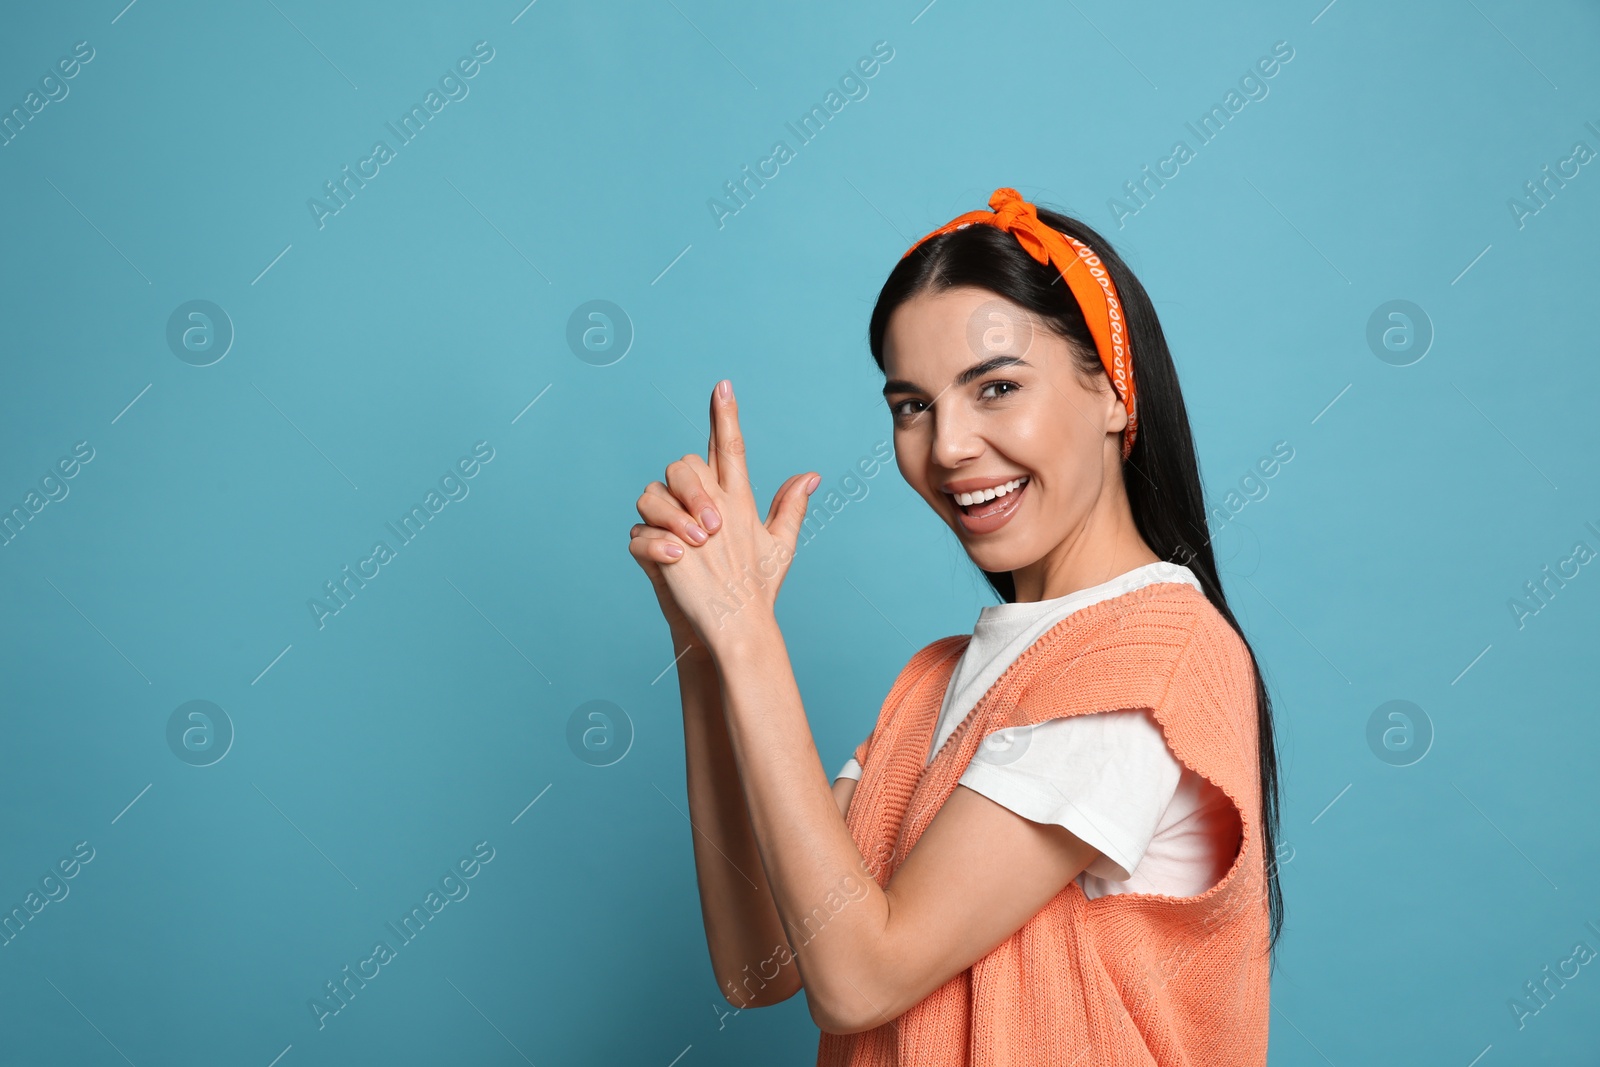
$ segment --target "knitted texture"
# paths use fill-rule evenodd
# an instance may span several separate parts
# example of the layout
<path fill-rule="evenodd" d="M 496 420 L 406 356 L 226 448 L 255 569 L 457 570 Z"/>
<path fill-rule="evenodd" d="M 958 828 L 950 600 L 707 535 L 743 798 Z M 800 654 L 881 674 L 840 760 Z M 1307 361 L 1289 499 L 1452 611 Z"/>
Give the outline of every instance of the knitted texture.
<path fill-rule="evenodd" d="M 1073 880 L 1007 940 L 898 1017 L 859 1034 L 821 1036 L 818 1067 L 1249 1067 L 1266 1064 L 1269 1015 L 1268 911 L 1263 853 L 1254 667 L 1247 646 L 1203 594 L 1186 583 L 1160 582 L 1087 606 L 1064 618 L 1024 651 L 991 686 L 929 763 L 927 759 L 946 686 L 971 636 L 942 637 L 916 652 L 892 685 L 872 734 L 854 753 L 864 769 L 845 820 L 870 874 L 885 887 L 955 787 L 986 734 L 1008 727 L 1027 727 L 1057 717 L 1124 709 L 1150 708 L 1176 758 L 1217 786 L 1237 808 L 1242 828 L 1240 851 L 1222 880 L 1197 897 L 1121 892 L 1089 900 Z"/>

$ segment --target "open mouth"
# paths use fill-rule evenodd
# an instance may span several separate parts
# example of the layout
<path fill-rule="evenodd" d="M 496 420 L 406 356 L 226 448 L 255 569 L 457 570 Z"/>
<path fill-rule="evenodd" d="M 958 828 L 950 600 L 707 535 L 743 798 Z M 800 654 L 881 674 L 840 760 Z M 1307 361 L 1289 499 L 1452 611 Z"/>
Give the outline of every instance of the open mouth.
<path fill-rule="evenodd" d="M 1031 482 L 1029 477 L 1023 476 L 997 486 L 973 493 L 949 494 L 959 513 L 957 521 L 967 534 L 976 536 L 993 534 L 1007 525 L 1017 512 Z"/>
<path fill-rule="evenodd" d="M 970 517 L 979 517 L 999 511 L 1010 503 L 1007 498 L 1020 491 L 1031 481 L 1027 475 L 987 490 L 969 494 L 951 494 L 951 498 L 961 512 Z M 961 497 L 968 497 L 971 502 L 965 504 L 961 502 Z"/>

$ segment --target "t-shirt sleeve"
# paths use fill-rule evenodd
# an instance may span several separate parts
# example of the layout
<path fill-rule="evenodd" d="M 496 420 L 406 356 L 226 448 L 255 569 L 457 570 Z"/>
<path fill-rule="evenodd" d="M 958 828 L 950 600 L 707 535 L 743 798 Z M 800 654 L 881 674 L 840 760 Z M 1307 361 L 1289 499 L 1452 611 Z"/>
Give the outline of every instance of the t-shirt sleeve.
<path fill-rule="evenodd" d="M 1101 853 L 1088 867 L 1089 874 L 1113 881 L 1127 881 L 1142 858 L 1178 786 L 1183 767 L 1171 752 L 1151 711 L 1128 709 L 1050 719 L 1034 726 L 996 731 L 986 736 L 958 782 L 1032 821 L 1062 825 Z"/>

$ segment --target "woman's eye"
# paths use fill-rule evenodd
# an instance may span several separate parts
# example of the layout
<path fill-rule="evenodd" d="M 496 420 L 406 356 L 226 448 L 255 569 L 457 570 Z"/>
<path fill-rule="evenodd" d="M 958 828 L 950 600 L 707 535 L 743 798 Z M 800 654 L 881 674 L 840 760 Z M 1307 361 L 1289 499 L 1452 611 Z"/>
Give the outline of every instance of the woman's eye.
<path fill-rule="evenodd" d="M 897 418 L 908 417 L 917 413 L 914 411 L 906 410 L 907 405 L 917 405 L 922 402 L 915 400 L 905 400 L 891 406 L 890 410 L 893 417 Z"/>
<path fill-rule="evenodd" d="M 1020 388 L 1016 383 L 1008 381 L 994 381 L 986 384 L 980 392 L 980 398 L 989 394 L 989 390 L 993 389 L 1006 388 L 1008 392 L 1001 394 L 997 394 L 995 398 L 1014 392 Z"/>

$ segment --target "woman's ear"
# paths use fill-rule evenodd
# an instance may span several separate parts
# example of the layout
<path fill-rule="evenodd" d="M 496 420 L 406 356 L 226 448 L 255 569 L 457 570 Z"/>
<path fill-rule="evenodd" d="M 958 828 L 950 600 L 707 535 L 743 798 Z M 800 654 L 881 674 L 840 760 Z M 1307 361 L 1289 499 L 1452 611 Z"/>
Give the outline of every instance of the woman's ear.
<path fill-rule="evenodd" d="M 1106 397 L 1111 406 L 1106 426 L 1108 432 L 1122 432 L 1128 424 L 1128 411 L 1107 378 L 1105 390 Z"/>
<path fill-rule="evenodd" d="M 1096 358 L 1094 372 L 1082 372 L 1086 387 L 1093 391 L 1104 415 L 1106 433 L 1119 433 L 1126 428 L 1128 421 L 1127 411 L 1116 391 L 1109 376 Z"/>

